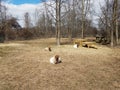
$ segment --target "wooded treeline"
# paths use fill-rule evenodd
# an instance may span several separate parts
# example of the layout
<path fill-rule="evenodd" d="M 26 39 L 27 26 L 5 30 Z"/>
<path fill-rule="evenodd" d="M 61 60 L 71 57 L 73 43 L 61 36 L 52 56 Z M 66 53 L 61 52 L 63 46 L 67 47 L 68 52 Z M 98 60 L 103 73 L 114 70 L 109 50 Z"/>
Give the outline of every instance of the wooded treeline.
<path fill-rule="evenodd" d="M 56 37 L 56 41 L 57 45 L 61 45 L 60 38 L 69 38 L 70 42 L 72 39 L 73 38 L 77 38 L 94 37 L 97 35 L 101 35 L 107 37 L 105 38 L 111 42 L 111 46 L 117 45 L 119 44 L 120 32 L 120 1 L 118 0 L 105 0 L 105 1 L 104 5 L 100 5 L 101 9 L 101 14 L 96 13 L 94 8 L 93 5 L 93 1 L 95 0 L 43 0 L 43 2 L 44 10 L 38 9 L 35 10 L 34 17 L 34 25 L 32 25 L 31 17 L 27 11 L 24 15 L 24 20 L 25 26 L 23 29 L 19 24 L 17 18 L 14 17 L 7 14 L 7 9 L 4 4 L 3 6 L 0 0 L 0 39 L 10 40 L 11 38 L 12 40 L 19 39 L 24 39 L 39 38 Z M 99 16 L 98 25 L 94 24 L 94 18 L 95 14 L 98 18 Z"/>
<path fill-rule="evenodd" d="M 118 0 L 105 0 L 105 5 L 101 7 L 102 14 L 101 15 L 100 17 L 99 15 L 99 28 L 104 35 L 109 39 L 110 39 L 111 43 L 111 46 L 114 46 L 119 44 L 120 32 L 120 1 Z"/>

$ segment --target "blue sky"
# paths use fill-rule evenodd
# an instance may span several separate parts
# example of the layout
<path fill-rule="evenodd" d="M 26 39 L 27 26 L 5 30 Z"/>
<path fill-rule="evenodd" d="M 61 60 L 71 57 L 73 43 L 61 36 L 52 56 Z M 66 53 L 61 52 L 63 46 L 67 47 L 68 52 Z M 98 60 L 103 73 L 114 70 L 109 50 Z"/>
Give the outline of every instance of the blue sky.
<path fill-rule="evenodd" d="M 11 3 L 18 5 L 27 3 L 28 4 L 37 4 L 41 2 L 41 0 L 10 0 Z"/>

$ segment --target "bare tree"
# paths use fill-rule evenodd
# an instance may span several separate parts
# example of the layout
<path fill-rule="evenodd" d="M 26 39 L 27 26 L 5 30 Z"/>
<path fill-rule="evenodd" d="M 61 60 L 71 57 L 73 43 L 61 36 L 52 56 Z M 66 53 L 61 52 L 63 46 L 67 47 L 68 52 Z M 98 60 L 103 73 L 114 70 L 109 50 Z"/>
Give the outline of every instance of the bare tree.
<path fill-rule="evenodd" d="M 56 0 L 56 35 L 57 45 L 60 45 L 60 37 L 61 25 L 61 16 L 60 18 L 61 14 L 61 0 Z"/>
<path fill-rule="evenodd" d="M 100 18 L 102 29 L 105 30 L 104 35 L 106 33 L 108 37 L 108 39 L 109 37 L 111 41 L 111 45 L 112 47 L 116 45 L 114 44 L 118 44 L 119 42 L 118 38 L 119 39 L 118 33 L 119 35 L 118 26 L 118 21 L 119 17 L 118 12 L 118 0 L 105 0 L 105 6 L 101 7 L 102 12 L 102 16 Z"/>
<path fill-rule="evenodd" d="M 27 29 L 30 28 L 30 23 L 31 25 L 30 21 L 30 17 L 28 12 L 27 11 L 24 15 L 25 26 Z"/>
<path fill-rule="evenodd" d="M 5 5 L 2 5 L 2 1 L 3 1 L 5 0 L 0 0 L 0 31 L 4 32 L 5 36 L 6 41 L 7 40 L 7 36 L 8 36 L 6 32 L 7 32 L 6 17 L 6 15 L 7 9 Z"/>
<path fill-rule="evenodd" d="M 87 21 L 89 14 L 90 16 L 90 10 L 91 12 L 90 8 L 91 10 L 91 6 L 90 2 L 91 4 L 90 0 L 76 0 L 77 4 L 77 10 L 76 8 L 78 16 L 76 16 L 80 18 L 80 23 L 79 23 L 81 26 L 80 30 L 81 28 L 81 37 L 84 38 L 85 37 L 84 33 L 85 35 L 85 31 L 86 27 L 85 29 L 86 19 Z"/>
<path fill-rule="evenodd" d="M 53 13 L 50 13 L 53 11 L 51 11 L 45 6 L 46 9 L 49 14 L 54 18 L 56 23 L 55 22 L 56 30 L 56 41 L 57 45 L 60 45 L 60 36 L 61 32 L 60 34 L 61 28 L 61 5 L 62 3 L 61 2 L 63 1 L 59 0 L 52 0 L 52 2 L 55 2 L 55 7 L 52 6 L 52 4 L 48 4 L 46 3 L 48 7 L 55 9 L 56 14 L 55 17 Z M 47 0 L 42 0 L 45 2 Z"/>
<path fill-rule="evenodd" d="M 114 1 L 115 5 L 114 8 L 115 6 L 115 25 L 116 37 L 116 43 L 118 46 L 119 42 L 119 37 L 118 32 L 119 34 L 118 29 L 118 0 L 116 0 Z"/>
<path fill-rule="evenodd" d="M 84 27 L 85 23 L 85 9 L 84 11 L 85 5 L 84 7 L 85 3 L 85 0 L 82 0 L 82 31 L 81 35 L 83 39 L 84 37 L 84 33 L 85 25 Z"/>
<path fill-rule="evenodd" d="M 118 44 L 118 0 L 114 0 L 113 3 L 113 9 L 112 20 L 113 26 L 112 24 L 111 37 L 111 45 L 112 47 L 116 44 L 114 43 Z M 115 31 L 115 35 L 114 37 L 114 33 Z"/>

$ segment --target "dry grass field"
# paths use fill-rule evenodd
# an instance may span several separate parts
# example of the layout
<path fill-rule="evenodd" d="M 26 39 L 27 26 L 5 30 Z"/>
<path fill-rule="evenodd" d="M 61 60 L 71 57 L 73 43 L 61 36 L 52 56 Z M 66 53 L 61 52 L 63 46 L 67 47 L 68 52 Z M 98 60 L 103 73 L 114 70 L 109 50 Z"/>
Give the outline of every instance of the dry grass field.
<path fill-rule="evenodd" d="M 5 42 L 4 44 L 0 44 L 0 90 L 120 90 L 120 49 L 119 47 L 115 48 L 111 48 L 104 46 L 98 46 L 98 49 L 80 47 L 76 49 L 75 48 L 74 49 L 72 44 L 68 44 L 66 43 L 67 39 L 62 39 L 62 41 L 63 45 L 59 46 L 56 46 L 55 40 L 54 38 L 51 38 L 47 39 L 38 39 L 34 40 L 18 41 Z M 60 55 L 62 60 L 62 63 L 53 65 L 49 63 L 49 59 L 54 55 L 57 55 L 56 54 Z M 52 47 L 52 52 L 45 51 L 44 49 L 47 45 Z"/>

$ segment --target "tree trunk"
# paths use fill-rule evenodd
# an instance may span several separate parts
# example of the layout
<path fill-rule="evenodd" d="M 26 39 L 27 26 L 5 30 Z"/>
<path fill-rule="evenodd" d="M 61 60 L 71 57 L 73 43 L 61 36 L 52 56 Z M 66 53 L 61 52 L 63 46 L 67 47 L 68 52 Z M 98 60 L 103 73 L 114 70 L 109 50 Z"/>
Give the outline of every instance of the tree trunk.
<path fill-rule="evenodd" d="M 81 35 L 83 39 L 84 37 L 84 33 L 85 29 L 84 24 L 85 26 L 85 18 L 84 5 L 84 0 L 82 0 L 82 34 Z"/>
<path fill-rule="evenodd" d="M 72 40 L 72 33 L 71 28 L 68 27 L 68 34 L 69 42 L 73 41 Z"/>
<path fill-rule="evenodd" d="M 116 34 L 116 43 L 118 46 L 119 41 L 118 28 L 118 0 L 115 0 L 115 15 L 116 13 L 115 17 L 115 21 L 116 27 L 115 26 Z"/>
<path fill-rule="evenodd" d="M 118 19 L 117 15 L 118 17 L 117 13 L 118 1 L 119 0 L 114 0 L 113 5 L 113 15 L 112 20 L 113 22 L 111 34 L 111 44 L 112 48 L 115 44 L 118 44 L 118 24 L 117 17 Z M 115 33 L 115 38 L 114 35 L 114 31 Z"/>
<path fill-rule="evenodd" d="M 70 5 L 70 2 L 68 2 L 68 11 L 69 11 L 67 24 L 68 30 L 68 36 L 70 43 L 72 39 L 72 37 L 71 26 L 72 24 L 71 23 L 72 19 L 71 21 L 72 18 Z"/>
<path fill-rule="evenodd" d="M 60 33 L 61 29 L 60 31 L 61 27 L 61 23 L 60 16 L 61 6 L 60 2 L 61 4 L 61 0 L 56 0 L 56 37 L 57 45 L 60 45 Z"/>
<path fill-rule="evenodd" d="M 117 46 L 119 43 L 119 39 L 118 28 L 118 20 L 116 20 L 116 42 Z"/>
<path fill-rule="evenodd" d="M 105 17 L 106 17 L 105 20 L 106 23 L 105 27 L 107 34 L 107 36 L 106 36 L 109 41 L 110 37 L 110 33 L 108 25 L 108 21 L 109 9 L 110 8 L 109 5 L 109 0 L 107 0 L 106 3 L 107 6 L 106 9 L 107 7 Z"/>
<path fill-rule="evenodd" d="M 111 34 L 111 47 L 115 46 L 114 45 L 114 30 L 113 32 L 114 28 L 114 24 L 112 27 Z"/>

